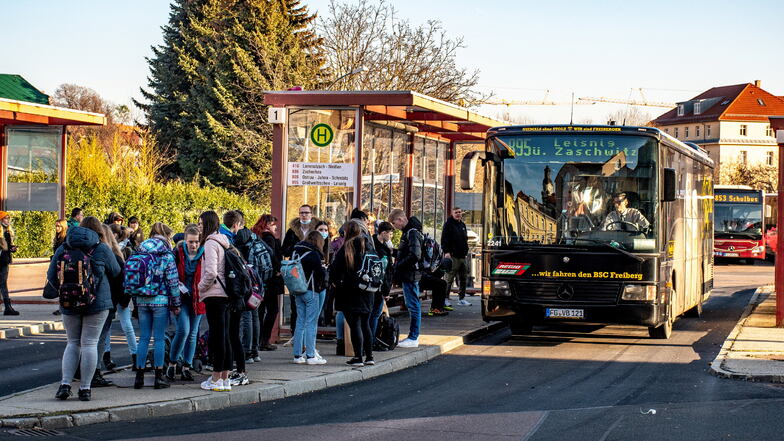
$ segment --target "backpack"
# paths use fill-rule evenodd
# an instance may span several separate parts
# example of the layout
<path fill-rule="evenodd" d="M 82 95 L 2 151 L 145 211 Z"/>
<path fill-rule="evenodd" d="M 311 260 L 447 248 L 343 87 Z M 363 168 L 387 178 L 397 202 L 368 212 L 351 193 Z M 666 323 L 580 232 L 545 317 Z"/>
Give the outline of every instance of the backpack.
<path fill-rule="evenodd" d="M 375 338 L 376 348 L 381 351 L 386 351 L 393 350 L 397 345 L 399 341 L 399 335 L 400 333 L 399 326 L 395 318 L 391 317 L 386 313 L 380 316 Z"/>
<path fill-rule="evenodd" d="M 306 293 L 312 281 L 311 279 L 306 280 L 304 271 L 301 260 L 311 252 L 309 251 L 300 256 L 295 253 L 293 254 L 291 259 L 281 263 L 281 272 L 285 285 L 292 294 L 297 295 L 301 295 Z"/>
<path fill-rule="evenodd" d="M 157 256 L 151 253 L 137 252 L 129 257 L 125 264 L 124 273 L 124 286 L 125 294 L 130 296 L 149 297 L 154 297 L 160 294 L 158 279 L 158 272 L 159 260 Z"/>
<path fill-rule="evenodd" d="M 251 239 L 248 244 L 248 262 L 256 271 L 262 282 L 266 282 L 271 279 L 274 272 L 272 262 L 272 252 L 269 247 L 264 241 L 254 234 L 252 234 Z"/>
<path fill-rule="evenodd" d="M 251 282 L 251 288 L 244 298 L 245 305 L 245 309 L 251 311 L 256 311 L 263 301 L 265 296 L 264 287 L 261 277 L 257 272 L 250 264 L 246 264 L 248 267 L 248 272 Z"/>
<path fill-rule="evenodd" d="M 254 290 L 251 273 L 253 270 L 244 260 L 236 248 L 231 246 L 224 248 L 225 259 L 223 281 L 218 276 L 217 280 L 226 293 L 232 306 L 235 311 L 244 309 L 246 303 L 246 299 L 252 296 Z"/>
<path fill-rule="evenodd" d="M 432 273 L 438 270 L 443 259 L 443 252 L 437 241 L 432 237 L 425 233 L 422 248 L 422 258 L 420 261 L 420 268 L 427 272 Z"/>
<path fill-rule="evenodd" d="M 363 257 L 361 265 L 357 271 L 356 276 L 358 284 L 358 288 L 366 292 L 373 293 L 377 292 L 382 286 L 384 282 L 385 265 L 385 260 L 379 257 L 374 250 L 368 249 Z"/>
<path fill-rule="evenodd" d="M 63 309 L 75 311 L 79 311 L 87 308 L 96 301 L 95 281 L 91 259 L 95 246 L 85 253 L 81 250 L 65 246 L 63 254 L 57 260 L 57 272 L 59 284 L 58 295 L 60 305 Z"/>

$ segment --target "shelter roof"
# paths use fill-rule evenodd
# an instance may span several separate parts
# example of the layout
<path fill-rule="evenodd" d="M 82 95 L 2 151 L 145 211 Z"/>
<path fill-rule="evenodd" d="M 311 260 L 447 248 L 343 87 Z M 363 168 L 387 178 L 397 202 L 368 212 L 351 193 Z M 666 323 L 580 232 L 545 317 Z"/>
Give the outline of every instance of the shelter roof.
<path fill-rule="evenodd" d="M 14 74 L 0 74 L 0 98 L 49 105 L 49 96 L 40 91 L 22 77 L 22 76 Z"/>
<path fill-rule="evenodd" d="M 265 93 L 264 104 L 280 107 L 290 106 L 295 107 L 343 106 L 362 107 L 365 111 L 365 120 L 370 121 L 379 121 L 396 122 L 412 126 L 421 132 L 429 133 L 448 140 L 461 141 L 479 141 L 484 139 L 489 128 L 506 125 L 510 123 L 485 116 L 468 109 L 412 91 L 271 91 Z"/>
<path fill-rule="evenodd" d="M 33 125 L 37 124 L 44 125 L 106 125 L 106 115 L 36 103 L 0 98 L 0 125 L 18 125 L 22 124 Z"/>

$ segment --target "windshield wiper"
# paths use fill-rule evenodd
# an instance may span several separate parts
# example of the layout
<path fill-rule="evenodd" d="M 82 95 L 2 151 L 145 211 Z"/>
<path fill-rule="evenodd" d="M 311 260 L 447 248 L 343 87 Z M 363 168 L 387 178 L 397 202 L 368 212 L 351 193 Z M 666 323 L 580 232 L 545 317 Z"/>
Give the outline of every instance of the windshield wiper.
<path fill-rule="evenodd" d="M 599 240 L 595 239 L 583 238 L 575 238 L 574 241 L 587 241 L 598 244 L 602 246 L 610 249 L 618 253 L 622 254 L 639 262 L 644 262 L 645 259 L 627 251 L 621 248 L 616 247 L 609 243 Z"/>

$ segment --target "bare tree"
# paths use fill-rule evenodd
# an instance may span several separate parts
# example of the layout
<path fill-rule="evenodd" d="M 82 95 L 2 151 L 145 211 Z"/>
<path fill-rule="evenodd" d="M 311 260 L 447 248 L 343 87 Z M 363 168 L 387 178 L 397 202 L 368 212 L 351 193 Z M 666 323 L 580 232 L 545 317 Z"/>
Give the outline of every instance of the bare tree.
<path fill-rule="evenodd" d="M 650 126 L 652 119 L 653 119 L 650 113 L 642 111 L 639 107 L 632 106 L 628 106 L 624 108 L 611 113 L 607 117 L 607 123 L 612 122 L 617 125 L 636 126 Z"/>
<path fill-rule="evenodd" d="M 440 22 L 431 20 L 420 26 L 414 26 L 409 21 L 398 18 L 394 7 L 384 1 L 361 0 L 355 4 L 341 3 L 331 0 L 330 15 L 318 21 L 317 30 L 322 38 L 327 59 L 327 67 L 336 81 L 329 86 L 333 89 L 350 90 L 356 89 L 373 90 L 414 90 L 447 101 L 469 106 L 476 105 L 486 98 L 475 90 L 479 77 L 479 70 L 469 71 L 456 65 L 457 51 L 465 47 L 463 37 L 449 38 Z M 361 72 L 339 79 L 343 75 L 364 68 Z"/>

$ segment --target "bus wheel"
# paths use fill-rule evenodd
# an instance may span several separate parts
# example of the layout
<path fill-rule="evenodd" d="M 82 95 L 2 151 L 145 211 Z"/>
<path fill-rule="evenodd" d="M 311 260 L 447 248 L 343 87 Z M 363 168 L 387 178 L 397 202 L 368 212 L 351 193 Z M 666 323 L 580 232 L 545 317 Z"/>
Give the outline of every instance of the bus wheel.
<path fill-rule="evenodd" d="M 510 321 L 508 324 L 513 335 L 527 335 L 532 333 L 533 329 L 533 325 L 530 321 L 522 320 L 524 319 L 519 319 L 514 321 Z"/>
<path fill-rule="evenodd" d="M 648 327 L 649 336 L 654 339 L 669 339 L 672 333 L 672 320 L 668 319 L 665 323 L 656 327 Z"/>

